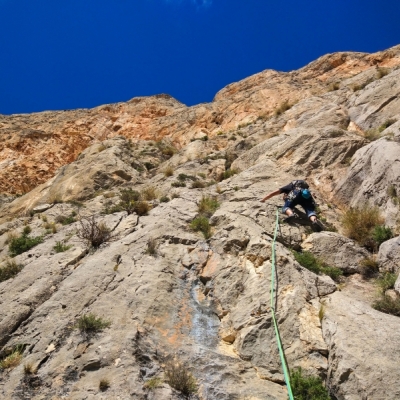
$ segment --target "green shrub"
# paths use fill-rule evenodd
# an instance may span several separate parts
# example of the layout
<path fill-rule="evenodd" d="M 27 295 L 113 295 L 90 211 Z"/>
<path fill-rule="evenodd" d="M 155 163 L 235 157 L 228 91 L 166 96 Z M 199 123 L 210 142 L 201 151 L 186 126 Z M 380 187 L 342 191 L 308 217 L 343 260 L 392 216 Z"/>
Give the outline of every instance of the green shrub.
<path fill-rule="evenodd" d="M 12 238 L 11 239 L 9 243 L 9 252 L 12 257 L 23 253 L 29 250 L 38 244 L 43 242 L 43 237 L 41 236 L 35 237 L 31 237 L 28 235 L 23 233 L 21 236 Z"/>
<path fill-rule="evenodd" d="M 186 187 L 186 183 L 184 182 L 178 181 L 174 181 L 176 182 L 172 182 L 171 185 L 173 187 Z"/>
<path fill-rule="evenodd" d="M 55 222 L 60 223 L 63 225 L 68 225 L 73 223 L 76 222 L 76 217 L 75 219 L 76 214 L 77 213 L 73 212 L 68 216 L 66 216 L 60 215 L 55 218 Z"/>
<path fill-rule="evenodd" d="M 327 390 L 324 386 L 321 378 L 312 376 L 304 376 L 302 372 L 301 368 L 291 372 L 291 379 L 292 389 L 295 400 L 331 400 Z"/>
<path fill-rule="evenodd" d="M 101 331 L 111 325 L 110 321 L 103 320 L 101 317 L 97 317 L 94 313 L 90 313 L 82 316 L 78 319 L 76 326 L 81 332 L 86 333 L 93 333 Z"/>
<path fill-rule="evenodd" d="M 324 274 L 329 276 L 336 281 L 343 273 L 339 268 L 333 267 L 328 265 L 320 259 L 316 257 L 310 252 L 306 251 L 300 252 L 293 251 L 294 256 L 297 262 L 305 268 L 317 274 Z"/>
<path fill-rule="evenodd" d="M 160 198 L 160 203 L 166 203 L 170 201 L 170 198 L 167 196 L 163 196 L 161 197 Z"/>
<path fill-rule="evenodd" d="M 166 382 L 173 388 L 181 392 L 184 396 L 188 397 L 193 394 L 197 392 L 197 384 L 195 379 L 191 373 L 188 370 L 186 366 L 179 362 L 171 362 L 166 365 L 164 373 Z"/>
<path fill-rule="evenodd" d="M 387 272 L 377 279 L 377 283 L 380 288 L 382 293 L 384 294 L 387 290 L 393 289 L 396 281 L 397 279 L 397 275 L 393 273 Z"/>
<path fill-rule="evenodd" d="M 135 202 L 137 202 L 140 198 L 141 197 L 140 193 L 134 190 L 130 189 L 123 189 L 125 190 L 121 190 L 119 195 L 120 201 L 115 208 L 113 206 L 114 212 L 121 211 L 126 211 L 129 215 L 133 213 L 134 212 Z"/>
<path fill-rule="evenodd" d="M 217 209 L 220 205 L 216 199 L 212 197 L 203 196 L 200 201 L 199 205 L 198 206 L 198 212 L 203 216 L 207 217 L 211 217 L 212 215 Z"/>
<path fill-rule="evenodd" d="M 71 248 L 73 246 L 67 245 L 66 245 L 60 241 L 57 241 L 55 246 L 52 248 L 54 249 L 56 253 L 64 252 Z"/>
<path fill-rule="evenodd" d="M 220 182 L 226 179 L 228 179 L 238 173 L 239 173 L 239 171 L 235 169 L 229 169 L 219 175 L 218 181 Z"/>
<path fill-rule="evenodd" d="M 373 233 L 376 226 L 382 225 L 384 221 L 380 214 L 379 208 L 366 205 L 365 206 L 347 209 L 342 218 L 342 222 L 345 234 L 350 238 L 355 240 L 361 245 L 366 247 L 372 250 L 376 250 L 376 243 L 373 237 Z"/>
<path fill-rule="evenodd" d="M 396 122 L 397 122 L 397 120 L 392 118 L 393 119 L 389 119 L 384 122 L 378 129 L 378 130 L 380 133 L 384 131 L 387 128 L 392 125 Z"/>
<path fill-rule="evenodd" d="M 4 266 L 0 267 L 0 282 L 2 282 L 14 277 L 15 276 L 23 269 L 22 265 L 18 264 L 13 260 L 7 260 Z"/>
<path fill-rule="evenodd" d="M 143 386 L 150 391 L 155 389 L 159 387 L 163 384 L 163 380 L 159 377 L 153 377 L 146 381 Z"/>
<path fill-rule="evenodd" d="M 400 297 L 393 299 L 389 296 L 387 295 L 383 295 L 380 299 L 376 300 L 373 304 L 373 308 L 384 313 L 400 317 Z"/>
<path fill-rule="evenodd" d="M 390 228 L 383 225 L 379 225 L 375 226 L 373 231 L 372 233 L 372 237 L 376 244 L 377 248 L 384 242 L 392 238 L 393 238 L 393 233 L 391 229 Z"/>
<path fill-rule="evenodd" d="M 209 221 L 206 217 L 202 216 L 196 218 L 190 223 L 191 228 L 195 231 L 201 231 L 206 239 L 210 238 L 211 236 L 211 228 L 209 222 Z"/>
<path fill-rule="evenodd" d="M 13 348 L 12 352 L 0 360 L 0 369 L 3 370 L 11 370 L 18 366 L 20 363 L 22 359 L 22 354 L 24 350 L 24 346 L 22 345 L 18 345 Z"/>
<path fill-rule="evenodd" d="M 198 178 L 192 175 L 187 175 L 183 173 L 180 173 L 178 176 L 178 180 L 181 182 L 186 182 L 184 181 L 189 180 L 196 181 L 197 179 Z"/>
<path fill-rule="evenodd" d="M 23 235 L 29 235 L 31 232 L 32 231 L 30 226 L 28 225 L 24 227 L 23 230 Z"/>

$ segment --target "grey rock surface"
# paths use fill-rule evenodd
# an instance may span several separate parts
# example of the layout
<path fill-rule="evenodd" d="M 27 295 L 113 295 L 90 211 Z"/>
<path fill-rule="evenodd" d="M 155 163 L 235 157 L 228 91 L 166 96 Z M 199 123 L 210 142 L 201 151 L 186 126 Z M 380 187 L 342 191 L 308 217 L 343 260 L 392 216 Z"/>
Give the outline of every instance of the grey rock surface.
<path fill-rule="evenodd" d="M 399 318 L 378 312 L 367 305 L 343 295 L 339 291 L 328 296 L 325 313 L 322 324 L 324 338 L 328 346 L 329 356 L 328 383 L 339 400 L 372 399 L 395 399 L 400 397 L 400 389 L 397 383 L 398 377 L 400 338 L 400 322 Z M 391 346 L 382 345 L 390 340 Z"/>
<path fill-rule="evenodd" d="M 309 251 L 318 257 L 322 259 L 328 264 L 341 269 L 346 274 L 350 274 L 360 272 L 360 261 L 361 261 L 369 256 L 369 252 L 355 243 L 354 241 L 334 232 L 322 232 L 310 234 L 302 244 L 302 249 Z"/>
<path fill-rule="evenodd" d="M 384 270 L 389 271 L 396 272 L 400 271 L 400 237 L 396 237 L 394 238 L 382 243 L 379 249 L 377 260 L 380 266 Z"/>

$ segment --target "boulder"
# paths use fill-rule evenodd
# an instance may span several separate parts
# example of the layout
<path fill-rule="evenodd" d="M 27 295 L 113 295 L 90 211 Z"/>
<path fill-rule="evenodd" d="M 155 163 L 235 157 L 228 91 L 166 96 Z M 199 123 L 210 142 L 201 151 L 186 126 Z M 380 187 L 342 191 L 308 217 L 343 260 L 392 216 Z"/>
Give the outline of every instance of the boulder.
<path fill-rule="evenodd" d="M 321 232 L 312 234 L 302 243 L 301 247 L 305 250 L 309 251 L 318 257 L 324 260 L 327 264 L 341 269 L 346 274 L 350 274 L 360 272 L 360 261 L 370 256 L 367 250 L 357 245 L 354 241 L 334 232 Z"/>
<path fill-rule="evenodd" d="M 379 248 L 377 260 L 381 269 L 388 271 L 396 272 L 400 271 L 400 236 L 398 236 L 382 243 Z"/>

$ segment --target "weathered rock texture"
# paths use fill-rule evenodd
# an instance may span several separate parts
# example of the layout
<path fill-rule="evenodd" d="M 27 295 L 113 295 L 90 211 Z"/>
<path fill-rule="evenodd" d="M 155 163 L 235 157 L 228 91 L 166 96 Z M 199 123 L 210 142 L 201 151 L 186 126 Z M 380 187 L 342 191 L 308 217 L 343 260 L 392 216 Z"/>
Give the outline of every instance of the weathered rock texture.
<path fill-rule="evenodd" d="M 23 349 L 23 360 L 17 367 L 0 371 L 0 397 L 6 399 L 180 399 L 181 394 L 164 382 L 152 391 L 144 384 L 152 378 L 162 378 L 170 360 L 180 360 L 196 379 L 199 389 L 194 397 L 203 400 L 288 399 L 271 319 L 270 294 L 272 247 L 278 198 L 261 203 L 262 197 L 296 178 L 307 178 L 327 226 L 340 228 L 341 209 L 370 202 L 379 206 L 389 226 L 396 230 L 398 213 L 399 103 L 400 46 L 376 54 L 342 53 L 327 55 L 297 71 L 282 73 L 268 70 L 222 89 L 211 103 L 188 108 L 165 94 L 92 109 L 0 117 L 0 189 L 4 203 L 0 209 L 0 265 L 7 264 L 10 240 L 30 228 L 29 236 L 43 236 L 43 242 L 14 258 L 24 268 L 14 277 L 0 283 L 0 360 L 18 346 Z M 313 233 L 301 209 L 292 223 L 280 223 L 277 244 L 276 309 L 281 338 L 290 370 L 300 366 L 305 373 L 320 376 L 337 400 L 398 399 L 399 318 L 381 313 L 371 307 L 377 286 L 359 276 L 360 261 L 373 255 L 339 233 L 329 232 Z M 310 272 L 295 261 L 292 250 L 309 250 L 329 264 L 345 271 L 339 289 L 331 277 Z M 134 189 L 152 196 L 148 216 L 111 209 L 119 202 L 120 189 Z M 112 238 L 95 250 L 80 238 L 85 220 L 92 217 L 112 230 Z M 203 197 L 215 197 L 220 205 L 209 217 L 211 236 L 208 240 L 189 226 L 199 214 L 198 205 Z M 399 271 L 400 254 L 397 237 L 380 245 L 378 260 L 382 270 Z M 112 324 L 95 335 L 82 334 L 75 326 L 79 317 L 94 312 Z M 38 371 L 32 376 L 24 375 L 24 365 L 32 364 Z M 108 380 L 111 386 L 103 393 L 98 386 L 102 379 Z M 57 243 L 70 246 L 65 252 L 56 253 Z M 11 201 L 9 193 L 28 193 Z M 381 139 L 370 143 L 371 130 Z M 70 225 L 62 225 L 63 217 L 70 217 Z M 286 99 L 290 106 L 280 107 Z M 398 279 L 394 289 L 400 292 Z"/>

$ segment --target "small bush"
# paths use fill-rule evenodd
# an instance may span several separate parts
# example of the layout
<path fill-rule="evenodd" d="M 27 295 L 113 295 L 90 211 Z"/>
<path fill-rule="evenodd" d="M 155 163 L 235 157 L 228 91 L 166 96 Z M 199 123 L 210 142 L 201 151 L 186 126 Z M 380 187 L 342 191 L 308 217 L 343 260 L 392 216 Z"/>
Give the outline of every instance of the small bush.
<path fill-rule="evenodd" d="M 206 186 L 204 182 L 198 181 L 194 181 L 191 186 L 191 188 L 204 188 Z"/>
<path fill-rule="evenodd" d="M 30 234 L 32 230 L 30 226 L 28 225 L 24 227 L 23 230 L 23 235 L 28 235 Z"/>
<path fill-rule="evenodd" d="M 322 380 L 318 377 L 308 376 L 304 376 L 300 367 L 299 369 L 291 372 L 291 380 L 293 395 L 296 400 L 331 400 L 327 390 L 324 386 Z"/>
<path fill-rule="evenodd" d="M 164 173 L 165 176 L 168 177 L 172 176 L 174 174 L 174 170 L 172 166 L 169 166 L 165 168 Z"/>
<path fill-rule="evenodd" d="M 365 278 L 367 279 L 372 277 L 376 275 L 379 271 L 379 266 L 377 262 L 374 258 L 370 257 L 369 257 L 360 261 L 361 275 Z"/>
<path fill-rule="evenodd" d="M 186 183 L 185 182 L 175 181 L 176 182 L 172 182 L 171 185 L 173 187 L 186 187 Z"/>
<path fill-rule="evenodd" d="M 7 369 L 9 370 L 13 369 L 19 365 L 22 359 L 23 347 L 24 346 L 15 346 L 11 354 L 10 354 L 1 360 L 0 361 L 0 369 L 6 370 Z"/>
<path fill-rule="evenodd" d="M 157 243 L 155 239 L 154 238 L 150 238 L 147 243 L 146 255 L 147 254 L 154 256 L 157 254 Z"/>
<path fill-rule="evenodd" d="M 383 225 L 378 225 L 376 226 L 375 226 L 373 231 L 372 233 L 372 237 L 376 244 L 377 249 L 384 242 L 392 238 L 393 238 L 393 234 L 392 229 Z"/>
<path fill-rule="evenodd" d="M 373 308 L 384 313 L 400 317 L 400 297 L 393 299 L 390 296 L 384 295 L 379 299 L 377 300 L 373 303 Z"/>
<path fill-rule="evenodd" d="M 377 140 L 381 137 L 380 133 L 378 129 L 368 129 L 364 134 L 365 138 L 369 140 L 369 141 L 373 141 Z"/>
<path fill-rule="evenodd" d="M 328 88 L 328 91 L 335 91 L 339 90 L 340 86 L 341 85 L 337 82 L 333 83 L 331 83 Z"/>
<path fill-rule="evenodd" d="M 97 222 L 94 215 L 80 219 L 80 228 L 77 233 L 78 238 L 85 242 L 88 247 L 98 248 L 102 244 L 108 242 L 112 239 L 112 234 L 110 228 L 103 222 Z"/>
<path fill-rule="evenodd" d="M 77 213 L 73 212 L 68 216 L 66 216 L 60 215 L 55 218 L 55 222 L 57 223 L 61 223 L 63 225 L 68 225 L 73 223 L 76 222 L 76 217 L 75 219 L 76 214 Z"/>
<path fill-rule="evenodd" d="M 178 180 L 181 182 L 186 182 L 184 181 L 189 180 L 195 181 L 198 179 L 195 176 L 191 175 L 187 175 L 183 173 L 180 173 L 178 176 Z"/>
<path fill-rule="evenodd" d="M 155 168 L 155 165 L 149 162 L 144 162 L 144 164 L 147 170 L 150 171 L 150 170 Z"/>
<path fill-rule="evenodd" d="M 376 244 L 373 237 L 373 232 L 376 226 L 382 225 L 384 221 L 380 214 L 379 208 L 366 205 L 365 206 L 347 209 L 342 218 L 342 222 L 345 233 L 349 238 L 356 240 L 359 244 L 368 248 L 368 249 L 375 250 Z"/>
<path fill-rule="evenodd" d="M 106 391 L 110 386 L 110 381 L 107 379 L 101 379 L 99 383 L 99 387 L 100 391 Z"/>
<path fill-rule="evenodd" d="M 275 116 L 278 116 L 282 114 L 286 111 L 290 109 L 293 106 L 287 101 L 289 100 L 285 100 L 275 111 Z"/>
<path fill-rule="evenodd" d="M 7 260 L 4 266 L 0 267 L 0 282 L 2 282 L 14 277 L 15 276 L 23 269 L 22 265 L 18 264 L 13 260 Z"/>
<path fill-rule="evenodd" d="M 97 317 L 94 313 L 89 313 L 82 316 L 78 319 L 76 326 L 81 332 L 86 333 L 93 333 L 101 331 L 106 328 L 107 328 L 111 325 L 110 321 L 103 320 L 101 317 Z"/>
<path fill-rule="evenodd" d="M 147 215 L 151 208 L 150 204 L 146 201 L 138 201 L 134 203 L 134 208 L 133 206 L 134 211 L 138 216 L 142 216 Z"/>
<path fill-rule="evenodd" d="M 166 203 L 170 201 L 170 198 L 167 196 L 163 196 L 161 197 L 160 198 L 160 203 Z"/>
<path fill-rule="evenodd" d="M 60 241 L 57 241 L 55 246 L 52 248 L 54 249 L 56 253 L 64 252 L 71 248 L 73 246 L 67 245 L 66 245 Z"/>
<path fill-rule="evenodd" d="M 177 362 L 169 362 L 165 367 L 165 379 L 168 384 L 173 388 L 181 392 L 184 396 L 188 397 L 193 394 L 197 392 L 197 384 L 195 379 L 192 374 L 188 371 L 187 367 L 181 363 Z"/>
<path fill-rule="evenodd" d="M 299 252 L 294 251 L 293 253 L 295 258 L 297 262 L 305 268 L 317 274 L 324 274 L 329 276 L 336 281 L 343 273 L 339 268 L 329 266 L 319 258 L 315 257 L 312 253 L 307 251 Z"/>
<path fill-rule="evenodd" d="M 393 289 L 396 281 L 397 279 L 397 275 L 393 273 L 387 272 L 377 279 L 377 283 L 380 288 L 382 293 L 384 294 L 387 290 Z"/>
<path fill-rule="evenodd" d="M 151 186 L 144 188 L 141 192 L 141 197 L 143 200 L 147 200 L 149 201 L 153 200 L 157 198 L 157 192 L 155 187 Z"/>
<path fill-rule="evenodd" d="M 36 373 L 36 369 L 32 363 L 28 363 L 24 364 L 24 374 L 27 375 L 34 375 Z"/>
<path fill-rule="evenodd" d="M 208 141 L 208 139 L 209 139 L 207 135 L 205 136 L 203 136 L 200 140 L 204 141 Z"/>
<path fill-rule="evenodd" d="M 197 232 L 197 231 L 201 231 L 206 239 L 210 238 L 211 236 L 211 228 L 209 222 L 209 220 L 205 217 L 201 216 L 196 218 L 192 221 L 190 225 L 193 230 Z"/>
<path fill-rule="evenodd" d="M 146 381 L 143 386 L 144 388 L 150 390 L 150 391 L 155 389 L 159 387 L 163 384 L 163 380 L 159 377 L 153 377 Z"/>
<path fill-rule="evenodd" d="M 389 74 L 389 69 L 387 68 L 382 67 L 378 67 L 377 70 L 377 79 L 380 79 L 385 76 Z"/>
<path fill-rule="evenodd" d="M 387 191 L 388 196 L 393 199 L 396 198 L 397 198 L 397 192 L 396 187 L 392 184 L 388 186 Z"/>
<path fill-rule="evenodd" d="M 125 211 L 129 214 L 128 215 L 132 214 L 135 210 L 135 202 L 137 202 L 141 197 L 140 193 L 134 190 L 130 189 L 125 189 L 127 190 L 121 190 L 120 194 L 119 195 L 120 201 L 117 206 L 112 208 L 114 212 L 119 211 Z"/>
<path fill-rule="evenodd" d="M 236 174 L 240 173 L 239 172 L 238 170 L 234 169 L 229 169 L 219 175 L 218 181 L 220 182 L 226 179 L 228 179 Z"/>
<path fill-rule="evenodd" d="M 12 238 L 9 243 L 9 252 L 12 257 L 23 253 L 29 250 L 35 246 L 43 242 L 43 237 L 41 236 L 35 237 L 31 237 L 27 235 L 23 234 L 21 236 Z"/>
<path fill-rule="evenodd" d="M 380 133 L 384 131 L 387 128 L 392 125 L 396 122 L 397 122 L 397 120 L 392 118 L 393 119 L 389 119 L 384 122 L 378 129 L 378 130 Z"/>
<path fill-rule="evenodd" d="M 220 205 L 216 199 L 211 197 L 203 196 L 200 201 L 200 202 L 198 206 L 198 212 L 203 216 L 207 217 L 211 217 L 212 215 L 217 209 Z"/>

